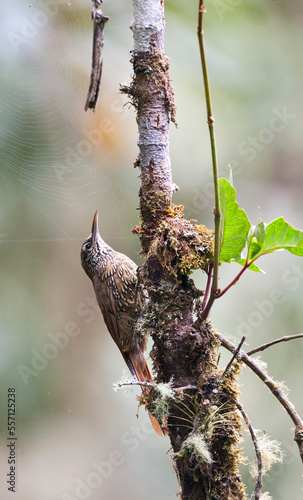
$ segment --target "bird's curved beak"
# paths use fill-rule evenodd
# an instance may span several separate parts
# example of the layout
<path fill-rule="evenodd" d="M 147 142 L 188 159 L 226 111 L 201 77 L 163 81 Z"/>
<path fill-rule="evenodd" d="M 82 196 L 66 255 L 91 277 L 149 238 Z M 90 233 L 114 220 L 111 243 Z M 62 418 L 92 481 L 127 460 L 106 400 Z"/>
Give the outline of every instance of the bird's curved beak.
<path fill-rule="evenodd" d="M 95 213 L 93 220 L 92 229 L 92 243 L 94 244 L 96 242 L 98 234 L 98 209 Z"/>

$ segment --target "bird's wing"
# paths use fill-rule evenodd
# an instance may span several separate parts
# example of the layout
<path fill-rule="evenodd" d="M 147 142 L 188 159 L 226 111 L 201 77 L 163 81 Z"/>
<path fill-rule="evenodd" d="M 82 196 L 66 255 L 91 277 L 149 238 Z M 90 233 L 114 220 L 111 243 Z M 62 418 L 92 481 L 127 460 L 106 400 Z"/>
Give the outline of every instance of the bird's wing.
<path fill-rule="evenodd" d="M 120 350 L 121 340 L 120 342 L 119 328 L 117 320 L 117 315 L 115 302 L 112 291 L 110 286 L 100 286 L 100 282 L 98 278 L 93 278 L 93 284 L 98 302 L 106 325 L 113 339 L 119 348 Z"/>
<path fill-rule="evenodd" d="M 133 325 L 137 315 L 136 311 L 141 309 L 145 299 L 141 287 L 138 287 L 138 292 L 136 292 L 137 278 L 137 266 L 132 260 L 122 254 L 116 253 L 115 258 L 112 262 L 108 260 L 106 266 L 106 270 L 102 276 L 102 283 L 99 276 L 93 277 L 93 284 L 98 302 L 108 329 L 113 339 L 122 353 L 127 351 L 131 348 L 134 341 L 133 334 Z"/>

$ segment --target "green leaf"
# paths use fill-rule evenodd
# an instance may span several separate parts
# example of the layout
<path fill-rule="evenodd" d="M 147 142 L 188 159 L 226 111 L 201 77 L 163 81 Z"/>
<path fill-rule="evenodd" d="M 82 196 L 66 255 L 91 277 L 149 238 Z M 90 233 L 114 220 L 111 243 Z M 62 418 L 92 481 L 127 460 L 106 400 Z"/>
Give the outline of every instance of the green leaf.
<path fill-rule="evenodd" d="M 265 225 L 263 221 L 260 221 L 257 225 L 254 231 L 254 235 L 256 238 L 256 239 L 261 247 L 264 241 L 266 232 Z"/>
<path fill-rule="evenodd" d="M 265 228 L 265 236 L 259 234 L 255 232 L 253 233 L 252 238 L 256 238 L 257 242 L 254 239 L 249 246 L 249 260 L 254 258 L 254 260 L 262 255 L 273 252 L 280 249 L 285 249 L 294 254 L 299 256 L 303 256 L 303 231 L 294 228 L 283 219 L 285 218 L 281 217 L 268 224 Z M 257 251 L 257 246 L 259 247 Z"/>
<path fill-rule="evenodd" d="M 235 197 L 236 192 L 234 188 L 227 179 L 221 178 L 219 181 L 221 213 L 220 238 L 220 246 L 221 248 L 219 258 L 220 261 L 231 262 L 231 260 L 237 261 L 241 258 L 241 253 L 246 243 L 248 234 L 251 226 L 246 213 L 243 209 L 240 209 Z"/>
<path fill-rule="evenodd" d="M 265 272 L 259 268 L 256 264 L 252 263 L 247 269 L 249 269 L 253 271 L 258 272 L 265 274 Z M 243 266 L 246 264 L 246 259 L 242 259 L 244 258 L 237 260 L 237 263 Z"/>
<path fill-rule="evenodd" d="M 249 244 L 249 259 L 251 260 L 255 255 L 259 254 L 259 253 L 261 249 L 261 245 L 260 245 L 255 241 L 252 240 Z"/>
<path fill-rule="evenodd" d="M 265 226 L 264 222 L 260 220 L 256 227 L 254 229 L 252 227 L 247 239 L 249 260 L 253 259 L 256 255 L 258 255 L 262 247 L 265 237 Z"/>

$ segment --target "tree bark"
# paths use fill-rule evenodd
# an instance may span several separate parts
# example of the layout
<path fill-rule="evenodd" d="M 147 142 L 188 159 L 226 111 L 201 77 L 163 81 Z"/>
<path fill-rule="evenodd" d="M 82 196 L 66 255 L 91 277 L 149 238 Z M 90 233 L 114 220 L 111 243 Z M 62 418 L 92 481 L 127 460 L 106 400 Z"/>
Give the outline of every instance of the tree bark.
<path fill-rule="evenodd" d="M 159 1 L 152 1 L 146 2 L 139 0 L 134 0 L 134 17 L 131 27 L 134 39 L 134 47 L 132 61 L 135 75 L 130 88 L 122 88 L 122 91 L 127 92 L 132 98 L 134 104 L 138 111 L 137 117 L 139 130 L 139 138 L 138 145 L 141 152 L 135 164 L 141 169 L 141 189 L 140 196 L 141 202 L 140 206 L 143 220 L 149 223 L 157 223 L 158 219 L 162 217 L 171 202 L 173 191 L 169 150 L 169 128 L 170 116 L 174 120 L 175 110 L 173 100 L 173 93 L 171 89 L 168 72 L 169 64 L 164 52 L 164 29 L 163 6 L 159 6 Z M 149 242 L 145 242 L 147 250 Z"/>
<path fill-rule="evenodd" d="M 240 415 L 232 399 L 238 399 L 236 376 L 240 368 L 236 361 L 224 377 L 216 364 L 218 342 L 208 320 L 202 322 L 199 318 L 200 297 L 204 294 L 198 290 L 189 276 L 193 268 L 207 271 L 213 256 L 213 232 L 202 225 L 184 219 L 181 207 L 172 205 L 172 195 L 176 188 L 172 182 L 169 148 L 169 123 L 175 120 L 174 98 L 169 77 L 169 64 L 164 52 L 164 4 L 159 0 L 133 0 L 134 18 L 131 27 L 134 39 L 134 49 L 132 55 L 134 75 L 129 87 L 122 87 L 121 91 L 129 95 L 136 109 L 139 132 L 139 154 L 134 164 L 141 169 L 140 205 L 142 224 L 133 230 L 139 235 L 146 262 L 141 275 L 149 294 L 149 300 L 136 327 L 152 336 L 154 343 L 151 355 L 158 382 L 167 384 L 152 392 L 153 396 L 149 402 L 150 411 L 165 425 L 167 421 L 173 451 L 172 455 L 181 489 L 181 500 L 207 499 L 212 500 L 240 500 L 245 498 L 245 489 L 237 471 L 240 458 L 238 447 L 240 439 Z"/>

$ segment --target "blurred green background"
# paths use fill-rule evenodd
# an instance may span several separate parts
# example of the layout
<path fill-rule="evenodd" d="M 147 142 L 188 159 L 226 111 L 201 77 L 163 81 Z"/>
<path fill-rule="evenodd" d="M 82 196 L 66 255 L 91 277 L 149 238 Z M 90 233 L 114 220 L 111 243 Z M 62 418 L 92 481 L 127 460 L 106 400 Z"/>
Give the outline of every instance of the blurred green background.
<path fill-rule="evenodd" d="M 135 391 L 113 392 L 113 385 L 126 371 L 121 356 L 108 334 L 95 302 L 92 286 L 82 270 L 79 257 L 81 244 L 90 232 L 93 214 L 99 208 L 101 235 L 111 245 L 140 263 L 138 240 L 130 231 L 138 222 L 139 172 L 131 166 L 138 152 L 135 112 L 119 92 L 119 84 L 129 84 L 133 70 L 130 65 L 132 4 L 129 0 L 103 2 L 103 12 L 111 17 L 106 26 L 102 85 L 96 113 L 83 111 L 90 77 L 92 36 L 91 1 L 18 0 L 1 5 L 0 29 L 1 85 L 0 144 L 1 178 L 0 245 L 1 253 L 0 388 L 1 422 L 1 499 L 13 496 L 7 489 L 7 387 L 16 387 L 18 403 L 18 453 L 17 500 L 138 499 L 174 500 L 178 487 L 169 455 L 169 440 L 153 434 L 143 408 L 136 419 Z M 247 211 L 252 222 L 257 221 L 259 208 L 266 223 L 282 215 L 294 226 L 302 229 L 303 202 L 302 149 L 303 99 L 302 31 L 303 5 L 300 0 L 226 1 L 205 2 L 208 10 L 204 26 L 221 176 L 226 176 L 229 162 L 233 167 L 238 201 Z M 173 178 L 180 188 L 173 201 L 185 205 L 185 215 L 213 228 L 213 202 L 210 151 L 196 35 L 197 1 L 166 0 L 166 52 L 170 59 L 171 76 L 176 98 L 178 129 L 171 125 L 171 151 Z M 280 336 L 300 333 L 303 328 L 302 299 L 303 261 L 283 251 L 259 262 L 266 275 L 249 272 L 212 309 L 213 326 L 236 342 L 245 334 L 250 348 Z M 241 377 L 241 401 L 250 416 L 253 426 L 280 441 L 286 457 L 264 480 L 265 489 L 277 500 L 302 499 L 302 471 L 290 419 L 262 384 L 245 368 Z M 271 375 L 291 388 L 290 398 L 303 415 L 302 386 L 303 341 L 277 345 L 263 354 Z M 221 268 L 220 283 L 223 288 L 237 272 L 236 264 Z M 242 471 L 250 493 L 255 485 L 244 466 Z M 197 272 L 194 277 L 198 286 L 204 287 L 206 277 Z M 249 439 L 244 453 L 253 456 Z M 102 483 L 98 482 L 97 467 L 103 472 Z M 230 358 L 224 353 L 221 366 Z"/>

